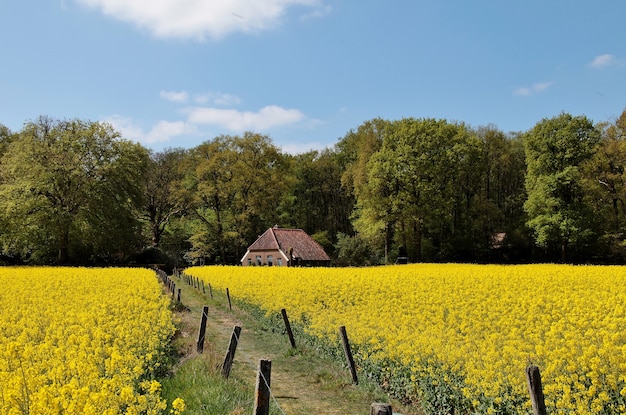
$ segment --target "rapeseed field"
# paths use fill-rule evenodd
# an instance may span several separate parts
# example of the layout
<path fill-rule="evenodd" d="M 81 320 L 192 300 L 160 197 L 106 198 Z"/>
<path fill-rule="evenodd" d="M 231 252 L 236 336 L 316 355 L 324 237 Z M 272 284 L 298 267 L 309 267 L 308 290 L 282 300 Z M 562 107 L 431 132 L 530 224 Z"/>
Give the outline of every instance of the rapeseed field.
<path fill-rule="evenodd" d="M 0 268 L 0 415 L 78 414 L 86 415 L 145 414 L 160 414 L 168 405 L 160 396 L 161 385 L 154 378 L 164 360 L 165 349 L 174 331 L 168 298 L 164 297 L 154 271 L 142 269 L 27 268 Z M 171 407 L 183 409 L 184 403 L 179 400 Z"/>
<path fill-rule="evenodd" d="M 365 268 L 198 267 L 187 269 L 186 273 L 199 277 L 214 288 L 228 288 L 231 296 L 257 305 L 271 314 L 287 308 L 291 319 L 305 325 L 308 333 L 326 342 L 336 342 L 338 326 L 346 326 L 361 373 L 374 377 L 396 394 L 420 402 L 429 413 L 528 414 L 531 410 L 524 369 L 530 364 L 540 367 L 548 414 L 626 414 L 626 267 L 612 266 L 525 265 L 519 266 L 436 264 L 415 264 Z"/>

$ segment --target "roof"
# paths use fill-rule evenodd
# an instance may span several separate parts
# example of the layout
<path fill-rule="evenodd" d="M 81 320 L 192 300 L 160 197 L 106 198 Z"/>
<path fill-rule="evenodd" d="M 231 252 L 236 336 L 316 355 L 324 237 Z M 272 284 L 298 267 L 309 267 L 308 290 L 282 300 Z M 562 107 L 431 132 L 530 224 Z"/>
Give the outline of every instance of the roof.
<path fill-rule="evenodd" d="M 308 261 L 330 261 L 330 257 L 326 253 L 320 244 L 313 240 L 303 229 L 287 229 L 274 227 L 267 230 L 247 249 L 251 252 L 255 251 L 280 250 L 288 257 L 290 248 L 293 248 L 293 257 Z"/>

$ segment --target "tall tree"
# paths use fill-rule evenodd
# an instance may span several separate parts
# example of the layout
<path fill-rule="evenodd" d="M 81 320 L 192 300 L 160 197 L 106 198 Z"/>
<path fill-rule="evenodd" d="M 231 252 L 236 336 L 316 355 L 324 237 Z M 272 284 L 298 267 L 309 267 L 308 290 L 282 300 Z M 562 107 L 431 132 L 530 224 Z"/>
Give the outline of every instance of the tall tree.
<path fill-rule="evenodd" d="M 364 201 L 373 200 L 370 196 L 371 188 L 368 184 L 368 164 L 371 157 L 379 151 L 382 146 L 387 129 L 391 125 L 390 121 L 379 118 L 376 118 L 365 122 L 356 129 L 348 132 L 336 145 L 337 161 L 343 172 L 341 180 L 344 187 L 354 200 L 354 207 L 352 217 L 353 227 L 359 234 L 359 239 L 363 240 L 370 245 L 375 253 L 385 257 L 390 237 L 390 229 L 376 215 L 376 210 Z"/>
<path fill-rule="evenodd" d="M 162 236 L 168 224 L 172 218 L 185 212 L 190 203 L 189 194 L 181 191 L 184 172 L 183 167 L 187 152 L 181 149 L 169 149 L 151 155 L 144 184 L 143 208 L 141 217 L 148 223 L 150 236 L 150 247 L 159 249 Z"/>
<path fill-rule="evenodd" d="M 520 250 L 526 251 L 532 244 L 525 224 L 526 220 L 523 205 L 526 199 L 525 180 L 526 168 L 524 148 L 521 133 L 513 133 L 505 134 L 494 126 L 489 126 L 477 129 L 476 134 L 482 142 L 483 153 L 482 162 L 483 177 L 480 181 L 483 194 L 477 206 L 477 210 L 470 215 L 478 220 L 482 232 L 481 243 L 486 243 L 485 236 L 489 238 L 488 247 L 492 249 L 494 242 L 501 243 L 497 235 L 505 235 L 507 243 L 514 252 L 507 252 L 507 256 L 514 255 L 519 255 Z"/>
<path fill-rule="evenodd" d="M 560 246 L 561 260 L 565 263 L 569 246 L 573 244 L 583 243 L 593 233 L 593 222 L 590 207 L 586 202 L 584 189 L 582 184 L 581 165 L 593 155 L 600 136 L 598 131 L 587 117 L 563 113 L 550 119 L 544 119 L 525 135 L 524 139 L 527 165 L 526 186 L 528 197 L 524 207 L 529 217 L 528 226 L 533 229 L 537 245 L 547 248 Z"/>
<path fill-rule="evenodd" d="M 339 164 L 337 154 L 332 150 L 327 149 L 320 151 L 311 151 L 293 157 L 293 169 L 295 176 L 295 185 L 293 189 L 293 206 L 289 223 L 303 229 L 309 233 L 314 234 L 324 232 L 335 241 L 338 232 L 347 233 L 351 231 L 350 216 L 353 206 L 353 200 L 347 188 L 343 186 L 341 180 L 344 172 Z"/>
<path fill-rule="evenodd" d="M 624 235 L 626 231 L 626 110 L 624 110 L 618 119 L 611 123 L 603 123 L 598 126 L 601 132 L 601 140 L 594 155 L 584 166 L 585 186 L 589 192 L 596 215 L 605 219 L 600 221 L 602 226 L 603 238 L 611 251 L 623 252 Z"/>
<path fill-rule="evenodd" d="M 386 260 L 393 241 L 406 248 L 412 260 L 422 260 L 422 243 L 426 232 L 439 252 L 445 251 L 444 244 L 454 232 L 454 209 L 457 202 L 457 185 L 461 180 L 461 175 L 479 152 L 478 140 L 461 124 L 451 124 L 444 120 L 407 118 L 390 123 L 385 130 L 384 138 L 381 148 L 371 156 L 367 164 L 367 180 L 357 195 L 357 217 L 354 227 L 361 232 L 365 230 L 377 232 L 383 237 Z"/>
<path fill-rule="evenodd" d="M 109 125 L 81 120 L 57 121 L 47 117 L 41 117 L 36 121 L 27 123 L 16 139 L 10 143 L 2 159 L 0 191 L 0 206 L 4 215 L 11 218 L 10 236 L 4 244 L 42 261 L 56 251 L 56 263 L 61 264 L 68 262 L 70 245 L 79 246 L 82 238 L 82 251 L 88 244 L 94 249 L 123 249 L 123 243 L 113 247 L 109 237 L 122 234 L 131 239 L 136 230 L 132 218 L 140 200 L 139 182 L 144 171 L 147 152 L 142 147 L 120 139 L 118 134 Z M 90 251 L 87 255 L 99 255 Z"/>
<path fill-rule="evenodd" d="M 284 157 L 268 137 L 246 132 L 243 137 L 233 136 L 221 136 L 203 144 L 192 150 L 193 168 L 187 181 L 188 189 L 192 190 L 195 198 L 194 209 L 195 215 L 201 224 L 192 237 L 193 250 L 192 255 L 196 258 L 207 258 L 216 263 L 235 263 L 243 253 L 243 249 L 265 228 L 277 223 L 279 215 L 279 208 L 284 192 L 286 176 Z"/>

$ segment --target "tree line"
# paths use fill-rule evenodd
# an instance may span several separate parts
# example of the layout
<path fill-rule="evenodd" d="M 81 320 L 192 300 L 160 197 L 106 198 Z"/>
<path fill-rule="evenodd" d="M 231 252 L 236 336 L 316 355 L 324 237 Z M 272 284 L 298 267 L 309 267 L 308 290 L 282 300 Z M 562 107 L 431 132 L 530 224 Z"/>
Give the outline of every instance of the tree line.
<path fill-rule="evenodd" d="M 617 120 L 595 123 L 586 117 L 563 113 L 540 121 L 527 132 L 505 133 L 494 126 L 472 128 L 462 123 L 430 118 L 370 119 L 347 133 L 331 148 L 294 155 L 283 153 L 268 136 L 250 132 L 235 136 L 221 135 L 190 149 L 175 148 L 154 152 L 124 138 L 108 124 L 77 119 L 58 120 L 43 116 L 25 123 L 22 129 L 14 133 L 0 123 L 0 262 L 4 263 L 98 265 L 164 263 L 174 267 L 192 264 L 237 264 L 249 245 L 271 225 L 304 229 L 326 249 L 337 265 L 371 265 L 395 262 L 398 257 L 414 262 L 493 262 L 516 263 L 554 261 L 577 263 L 623 263 L 626 258 L 626 109 Z"/>

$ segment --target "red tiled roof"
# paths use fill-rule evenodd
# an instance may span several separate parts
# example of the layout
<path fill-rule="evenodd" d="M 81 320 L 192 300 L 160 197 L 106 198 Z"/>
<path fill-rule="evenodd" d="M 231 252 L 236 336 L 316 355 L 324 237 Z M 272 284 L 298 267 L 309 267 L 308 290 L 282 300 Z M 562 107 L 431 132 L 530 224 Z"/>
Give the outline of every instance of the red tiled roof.
<path fill-rule="evenodd" d="M 317 261 L 329 261 L 330 257 L 326 253 L 323 248 L 304 231 L 299 229 L 270 228 L 260 236 L 248 249 L 250 251 L 282 250 L 288 258 L 289 254 L 289 249 L 293 247 L 293 257 L 306 261 L 310 260 Z"/>

